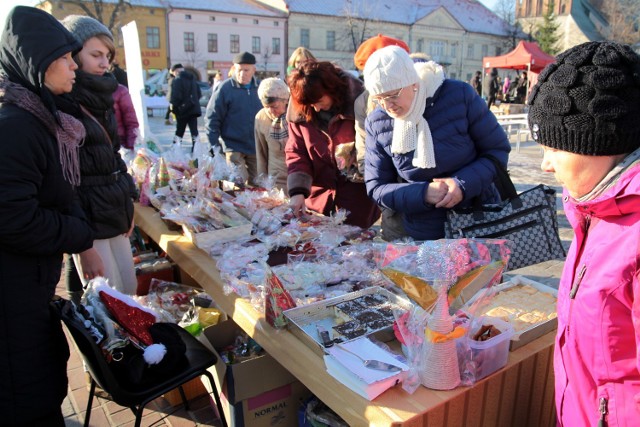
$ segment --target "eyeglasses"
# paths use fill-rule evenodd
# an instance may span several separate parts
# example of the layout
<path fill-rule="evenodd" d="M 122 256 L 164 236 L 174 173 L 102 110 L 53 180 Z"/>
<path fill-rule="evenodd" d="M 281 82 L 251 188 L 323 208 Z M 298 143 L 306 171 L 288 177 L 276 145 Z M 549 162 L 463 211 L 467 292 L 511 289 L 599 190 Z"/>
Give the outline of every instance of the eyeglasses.
<path fill-rule="evenodd" d="M 391 102 L 395 104 L 400 96 L 404 87 L 400 89 L 399 89 L 397 93 L 383 97 L 372 97 L 372 100 L 376 103 L 381 106 L 386 105 Z"/>

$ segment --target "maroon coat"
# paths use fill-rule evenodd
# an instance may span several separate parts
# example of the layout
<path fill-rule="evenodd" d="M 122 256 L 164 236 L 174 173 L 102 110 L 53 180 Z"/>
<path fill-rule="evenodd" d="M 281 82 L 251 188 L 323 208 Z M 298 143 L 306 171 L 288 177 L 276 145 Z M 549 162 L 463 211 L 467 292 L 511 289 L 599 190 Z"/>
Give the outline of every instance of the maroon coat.
<path fill-rule="evenodd" d="M 289 137 L 285 149 L 286 162 L 288 171 L 288 186 L 290 195 L 302 193 L 306 198 L 305 202 L 308 209 L 327 215 L 341 208 L 350 212 L 345 223 L 366 228 L 370 227 L 381 215 L 377 206 L 367 195 L 364 183 L 355 183 L 350 181 L 339 171 L 334 154 L 338 145 L 355 141 L 355 121 L 353 108 L 354 100 L 363 90 L 362 83 L 349 75 L 344 74 L 344 78 L 349 80 L 349 90 L 347 106 L 330 120 L 327 133 L 323 131 L 314 123 L 308 122 L 291 103 L 287 114 L 289 123 Z"/>
<path fill-rule="evenodd" d="M 122 146 L 128 149 L 132 149 L 134 146 L 139 125 L 134 107 L 127 87 L 120 84 L 113 94 L 114 104 L 114 109 L 117 125 L 117 132 Z"/>

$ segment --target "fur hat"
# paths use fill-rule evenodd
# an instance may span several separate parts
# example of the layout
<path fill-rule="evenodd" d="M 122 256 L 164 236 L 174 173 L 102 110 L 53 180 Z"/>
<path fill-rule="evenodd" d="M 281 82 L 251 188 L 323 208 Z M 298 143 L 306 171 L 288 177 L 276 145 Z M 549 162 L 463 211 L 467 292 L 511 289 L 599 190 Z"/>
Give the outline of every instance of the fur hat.
<path fill-rule="evenodd" d="M 611 42 L 588 42 L 570 49 L 559 55 L 556 63 L 548 65 L 539 76 L 538 82 L 532 90 L 529 100 L 530 107 L 528 119 L 534 140 L 545 146 L 573 153 L 597 156 L 605 156 L 629 153 L 640 147 L 640 57 L 629 46 Z"/>
<path fill-rule="evenodd" d="M 278 78 L 267 78 L 262 80 L 258 88 L 258 93 L 259 99 L 263 102 L 265 102 L 267 98 L 278 98 L 286 100 L 289 98 L 289 90 L 287 84 L 282 80 Z"/>
<path fill-rule="evenodd" d="M 256 64 L 256 60 L 255 56 L 248 52 L 244 52 L 237 54 L 233 59 L 233 63 L 236 64 Z"/>
<path fill-rule="evenodd" d="M 87 16 L 75 15 L 69 15 L 60 22 L 71 32 L 80 43 L 84 44 L 89 39 L 101 34 L 108 36 L 113 41 L 113 35 L 105 25 L 93 18 Z"/>
<path fill-rule="evenodd" d="M 379 34 L 366 40 L 361 44 L 355 54 L 354 59 L 355 66 L 359 70 L 363 70 L 368 59 L 372 53 L 386 46 L 399 46 L 409 53 L 410 50 L 407 44 L 402 40 Z"/>
<path fill-rule="evenodd" d="M 374 52 L 366 62 L 363 73 L 365 86 L 371 95 L 376 95 L 409 86 L 419 81 L 419 77 L 414 67 L 414 63 L 407 51 L 400 47 L 396 46 L 388 46 Z"/>

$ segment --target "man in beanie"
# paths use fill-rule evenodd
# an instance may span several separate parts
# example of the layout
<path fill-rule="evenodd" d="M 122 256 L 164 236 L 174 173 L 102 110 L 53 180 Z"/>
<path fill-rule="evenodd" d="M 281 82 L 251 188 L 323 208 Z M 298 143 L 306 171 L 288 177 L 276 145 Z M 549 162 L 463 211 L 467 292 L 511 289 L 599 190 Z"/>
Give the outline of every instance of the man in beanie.
<path fill-rule="evenodd" d="M 356 156 L 359 174 L 364 180 L 365 138 L 366 134 L 364 126 L 366 117 L 377 105 L 369 99 L 369 92 L 365 89 L 356 99 L 354 105 L 354 110 L 356 126 Z M 376 51 L 387 46 L 399 46 L 409 54 L 410 50 L 408 46 L 404 41 L 380 34 L 364 41 L 357 50 L 354 57 L 354 63 L 357 69 L 362 72 L 369 57 Z M 407 235 L 402 224 L 402 215 L 392 210 L 381 207 L 381 232 L 383 239 L 390 241 L 402 238 Z"/>
<path fill-rule="evenodd" d="M 636 426 L 640 419 L 640 352 L 640 265 L 639 261 L 640 219 L 640 57 L 628 46 L 610 42 L 589 42 L 568 50 L 557 57 L 557 62 L 546 67 L 540 75 L 529 99 L 529 122 L 533 138 L 545 149 L 541 169 L 553 173 L 564 188 L 563 200 L 565 212 L 575 234 L 565 264 L 558 292 L 558 325 L 554 356 L 556 408 L 558 424 L 564 426 L 608 425 Z"/>
<path fill-rule="evenodd" d="M 493 183 L 496 173 L 495 164 L 483 155 L 492 155 L 506 166 L 510 149 L 509 141 L 486 104 L 468 83 L 445 78 L 443 67 L 434 62 L 414 63 L 406 51 L 398 46 L 388 46 L 374 52 L 366 62 L 364 70 L 364 83 L 372 98 L 379 106 L 367 116 L 366 124 L 365 182 L 368 194 L 378 205 L 402 213 L 404 229 L 414 240 L 434 240 L 443 238 L 447 212 L 454 207 L 470 207 L 478 197 L 482 203 L 499 202 L 499 195 Z"/>
<path fill-rule="evenodd" d="M 225 154 L 228 163 L 237 166 L 239 177 L 236 183 L 243 186 L 247 184 L 254 185 L 257 174 L 257 167 L 256 150 L 254 136 L 254 124 L 255 116 L 262 107 L 258 94 L 258 82 L 254 75 L 256 71 L 256 57 L 247 51 L 235 56 L 233 60 L 233 73 L 232 77 L 223 82 L 212 95 L 206 108 L 205 126 L 210 144 L 215 149 L 220 146 Z"/>
<path fill-rule="evenodd" d="M 285 117 L 289 100 L 289 90 L 287 85 L 283 80 L 276 78 L 266 78 L 259 84 L 258 94 L 264 108 L 259 111 L 255 118 L 255 135 L 258 176 L 265 177 L 269 176 L 273 177 L 275 186 L 282 189 L 287 195 L 287 168 L 285 160 L 284 148 L 288 138 L 288 124 Z"/>

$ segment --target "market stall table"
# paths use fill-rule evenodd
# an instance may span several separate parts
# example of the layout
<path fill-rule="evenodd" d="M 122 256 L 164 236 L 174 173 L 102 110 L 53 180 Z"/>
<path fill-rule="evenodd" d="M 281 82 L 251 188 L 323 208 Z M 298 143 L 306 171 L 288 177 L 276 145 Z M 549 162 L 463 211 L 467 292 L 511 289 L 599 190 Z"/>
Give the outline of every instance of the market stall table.
<path fill-rule="evenodd" d="M 225 295 L 223 283 L 214 261 L 208 254 L 196 247 L 178 231 L 170 231 L 157 212 L 153 208 L 136 205 L 135 223 L 169 255 L 178 266 L 198 283 L 213 297 L 219 307 L 252 337 L 274 358 L 285 367 L 320 399 L 352 426 L 488 426 L 555 426 L 552 355 L 554 332 L 549 333 L 509 354 L 509 360 L 505 368 L 469 387 L 460 387 L 451 391 L 436 391 L 421 387 L 413 394 L 407 394 L 400 386 L 390 389 L 371 402 L 345 387 L 326 372 L 323 360 L 289 331 L 275 329 L 268 325 L 263 314 L 259 312 L 246 300 L 235 294 Z"/>

